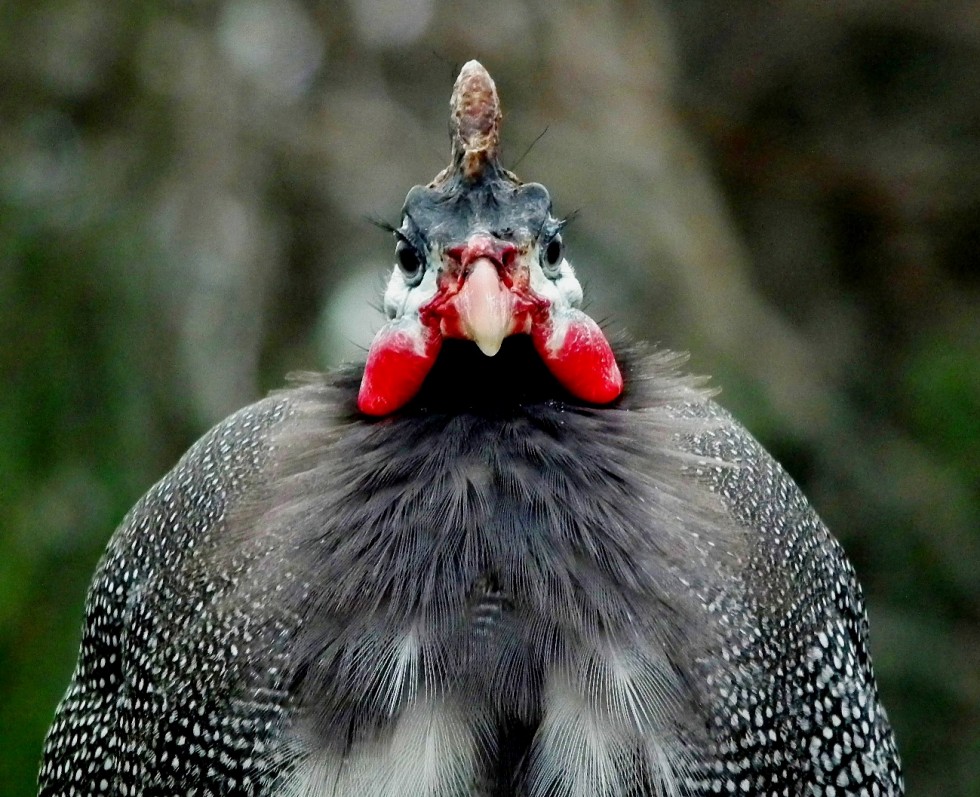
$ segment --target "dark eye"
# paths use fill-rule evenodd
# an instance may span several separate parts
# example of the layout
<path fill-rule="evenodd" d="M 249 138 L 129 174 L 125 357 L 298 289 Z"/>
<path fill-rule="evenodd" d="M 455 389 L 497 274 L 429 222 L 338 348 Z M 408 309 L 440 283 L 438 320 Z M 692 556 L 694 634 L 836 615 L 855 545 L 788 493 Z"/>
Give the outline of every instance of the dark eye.
<path fill-rule="evenodd" d="M 557 266 L 562 262 L 564 248 L 560 234 L 556 234 L 548 243 L 544 251 L 544 264 L 546 275 L 553 278 L 557 276 L 559 272 Z"/>
<path fill-rule="evenodd" d="M 398 265 L 408 282 L 413 285 L 418 284 L 421 280 L 423 269 L 423 261 L 417 249 L 405 240 L 399 240 L 396 246 L 396 257 Z"/>

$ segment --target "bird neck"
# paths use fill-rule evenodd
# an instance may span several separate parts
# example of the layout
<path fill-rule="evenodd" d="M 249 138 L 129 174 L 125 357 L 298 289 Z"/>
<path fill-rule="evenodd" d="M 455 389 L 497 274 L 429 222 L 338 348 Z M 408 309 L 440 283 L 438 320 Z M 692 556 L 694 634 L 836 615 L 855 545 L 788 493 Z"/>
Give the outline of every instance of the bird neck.
<path fill-rule="evenodd" d="M 544 364 L 527 335 L 516 335 L 506 339 L 498 353 L 492 357 L 485 356 L 471 341 L 455 340 L 445 341 L 435 365 L 411 405 L 407 408 L 408 412 L 475 411 L 486 413 L 508 413 L 519 407 L 544 402 L 579 403 L 557 381 Z"/>

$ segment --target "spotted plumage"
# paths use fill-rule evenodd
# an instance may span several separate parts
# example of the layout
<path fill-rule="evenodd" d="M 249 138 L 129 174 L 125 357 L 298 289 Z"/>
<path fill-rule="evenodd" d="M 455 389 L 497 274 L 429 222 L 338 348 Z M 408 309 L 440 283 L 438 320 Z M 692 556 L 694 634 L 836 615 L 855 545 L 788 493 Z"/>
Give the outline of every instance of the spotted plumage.
<path fill-rule="evenodd" d="M 678 357 L 623 344 L 615 347 L 615 372 L 607 367 L 608 343 L 575 306 L 581 293 L 560 247 L 547 193 L 512 191 L 513 174 L 490 169 L 496 149 L 469 146 L 495 132 L 499 117 L 481 106 L 459 128 L 478 131 L 457 146 L 457 183 L 449 170 L 434 185 L 459 193 L 481 179 L 479 211 L 425 236 L 454 203 L 433 202 L 408 222 L 427 246 L 396 268 L 388 294 L 399 298 L 368 364 L 313 377 L 233 415 L 206 435 L 129 513 L 110 543 L 90 590 L 79 663 L 46 741 L 40 795 L 196 795 L 200 797 L 470 796 L 575 797 L 751 795 L 901 795 L 903 788 L 894 741 L 874 683 L 861 590 L 841 549 L 791 480 L 746 431 L 712 401 L 700 380 L 680 374 Z M 420 352 L 405 340 L 437 347 L 411 392 L 394 383 Z M 455 301 L 475 273 L 494 298 L 490 310 Z M 590 386 L 568 378 L 568 358 L 592 365 L 603 390 L 584 400 Z M 467 64 L 475 103 L 496 97 L 488 76 Z M 534 207 L 500 211 L 509 227 L 492 226 L 493 208 L 529 195 Z M 473 344 L 504 332 L 491 358 Z M 570 354 L 562 335 L 581 334 Z"/>

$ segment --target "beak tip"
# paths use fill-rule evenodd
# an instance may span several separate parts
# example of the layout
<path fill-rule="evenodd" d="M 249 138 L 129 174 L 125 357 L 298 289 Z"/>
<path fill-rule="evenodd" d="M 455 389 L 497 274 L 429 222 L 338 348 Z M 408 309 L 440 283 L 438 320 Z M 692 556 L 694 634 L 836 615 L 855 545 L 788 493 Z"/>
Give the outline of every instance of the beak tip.
<path fill-rule="evenodd" d="M 486 356 L 491 357 L 495 356 L 501 348 L 503 340 L 504 339 L 495 337 L 491 339 L 487 338 L 480 338 L 474 337 L 474 341 L 479 348 Z"/>

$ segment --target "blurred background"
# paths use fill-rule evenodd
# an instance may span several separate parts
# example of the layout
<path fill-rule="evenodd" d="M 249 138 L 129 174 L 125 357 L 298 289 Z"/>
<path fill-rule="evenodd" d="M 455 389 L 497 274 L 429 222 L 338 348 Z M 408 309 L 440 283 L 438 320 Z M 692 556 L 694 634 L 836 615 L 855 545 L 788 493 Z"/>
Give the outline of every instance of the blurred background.
<path fill-rule="evenodd" d="M 396 221 L 407 188 L 430 179 L 448 161 L 447 102 L 458 65 L 475 56 L 491 70 L 504 100 L 506 160 L 525 178 L 548 184 L 560 213 L 579 212 L 565 239 L 592 298 L 592 312 L 614 328 L 691 353 L 691 370 L 713 375 L 723 403 L 745 422 L 797 479 L 852 557 L 865 588 L 880 686 L 903 753 L 910 795 L 980 795 L 980 6 L 971 0 L 680 1 L 573 3 L 420 0 L 189 0 L 149 3 L 108 0 L 8 0 L 0 6 L 0 791 L 9 797 L 32 795 L 43 735 L 73 669 L 87 585 L 102 549 L 125 512 L 207 427 L 276 386 L 295 368 L 324 368 L 359 355 L 381 321 L 376 302 L 394 245 L 368 218 Z"/>

